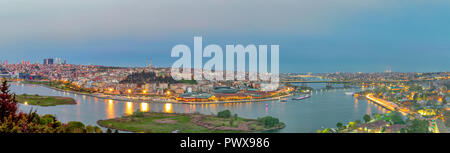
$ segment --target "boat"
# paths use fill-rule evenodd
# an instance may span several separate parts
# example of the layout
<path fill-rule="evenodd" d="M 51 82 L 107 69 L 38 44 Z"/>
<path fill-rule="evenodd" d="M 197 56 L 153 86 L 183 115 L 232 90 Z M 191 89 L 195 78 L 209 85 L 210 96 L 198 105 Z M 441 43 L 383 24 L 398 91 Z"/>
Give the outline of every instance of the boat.
<path fill-rule="evenodd" d="M 287 102 L 287 99 L 286 98 L 282 98 L 281 100 L 280 98 L 280 102 Z"/>
<path fill-rule="evenodd" d="M 353 92 L 345 92 L 345 95 L 353 95 L 355 93 Z"/>
<path fill-rule="evenodd" d="M 309 95 L 304 95 L 306 96 L 302 96 L 294 98 L 292 99 L 294 100 L 300 100 L 312 97 Z"/>

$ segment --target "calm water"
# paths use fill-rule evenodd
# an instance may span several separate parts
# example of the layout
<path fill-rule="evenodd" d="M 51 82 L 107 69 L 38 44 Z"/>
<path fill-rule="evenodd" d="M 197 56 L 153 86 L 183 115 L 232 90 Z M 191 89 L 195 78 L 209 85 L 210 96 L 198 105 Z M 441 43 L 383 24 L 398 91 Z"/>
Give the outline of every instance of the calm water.
<path fill-rule="evenodd" d="M 36 85 L 13 83 L 11 85 L 11 91 L 21 95 L 22 93 L 54 96 L 61 96 L 72 97 L 77 101 L 77 105 L 66 105 L 45 107 L 26 105 L 20 104 L 20 110 L 27 111 L 31 108 L 41 114 L 51 114 L 56 115 L 58 119 L 64 122 L 73 121 L 80 121 L 86 124 L 97 125 L 96 121 L 102 119 L 106 119 L 118 117 L 124 114 L 131 114 L 137 110 L 146 111 L 188 113 L 199 112 L 203 114 L 207 114 L 216 113 L 223 110 L 228 109 L 242 117 L 251 118 L 263 117 L 268 115 L 276 117 L 287 124 L 286 128 L 274 132 L 296 133 L 313 132 L 322 127 L 335 127 L 337 122 L 346 122 L 361 119 L 364 114 L 379 113 L 385 113 L 386 109 L 365 100 L 358 100 L 343 93 L 348 92 L 352 92 L 360 89 L 344 89 L 320 90 L 321 85 L 310 85 L 319 90 L 314 91 L 311 98 L 298 101 L 293 101 L 289 98 L 288 102 L 283 103 L 278 101 L 257 102 L 251 103 L 215 104 L 186 104 L 152 103 L 127 102 L 104 99 L 88 96 L 59 91 Z"/>

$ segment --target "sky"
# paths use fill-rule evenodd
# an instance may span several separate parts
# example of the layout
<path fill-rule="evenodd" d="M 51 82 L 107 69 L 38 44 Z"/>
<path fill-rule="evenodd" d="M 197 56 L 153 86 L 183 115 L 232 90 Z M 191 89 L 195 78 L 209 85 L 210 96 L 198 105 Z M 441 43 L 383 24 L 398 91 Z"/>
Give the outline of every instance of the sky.
<path fill-rule="evenodd" d="M 216 0 L 94 0 L 0 0 L 0 60 L 15 63 L 24 60 L 41 63 L 44 58 L 54 57 L 65 58 L 68 63 L 119 66 L 146 66 L 150 57 L 154 66 L 171 66 L 177 58 L 170 58 L 171 48 L 179 44 L 185 44 L 193 48 L 193 36 L 202 36 L 204 45 L 217 44 L 223 48 L 231 44 L 280 45 L 280 72 L 382 72 L 388 69 L 399 72 L 423 72 L 450 71 L 450 1 L 446 0 L 338 0 Z"/>

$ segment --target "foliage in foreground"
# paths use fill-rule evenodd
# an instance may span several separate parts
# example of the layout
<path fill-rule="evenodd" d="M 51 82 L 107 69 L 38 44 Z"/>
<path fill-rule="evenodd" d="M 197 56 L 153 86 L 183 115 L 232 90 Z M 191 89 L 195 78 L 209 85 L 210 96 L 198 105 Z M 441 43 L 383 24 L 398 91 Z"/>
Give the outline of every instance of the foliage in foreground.
<path fill-rule="evenodd" d="M 333 128 L 326 128 L 321 130 L 317 130 L 317 133 L 344 133 L 355 132 L 355 130 L 358 132 L 369 132 L 367 131 L 358 131 L 357 128 L 359 127 L 364 128 L 364 125 L 373 124 L 380 121 L 384 121 L 384 123 L 391 125 L 389 126 L 396 125 L 400 125 L 404 126 L 398 131 L 392 131 L 390 132 L 409 133 L 430 133 L 429 128 L 428 130 L 429 122 L 426 120 L 415 118 L 411 118 L 403 119 L 401 113 L 395 111 L 390 113 L 384 114 L 374 114 L 372 118 L 369 114 L 363 115 L 364 124 L 359 119 L 353 122 L 349 122 L 347 126 L 339 122 L 336 125 L 337 128 L 331 129 Z M 377 133 L 385 133 L 386 126 L 380 129 L 375 129 Z"/>
<path fill-rule="evenodd" d="M 14 94 L 11 95 L 9 92 L 9 87 L 6 80 L 3 80 L 0 89 L 0 133 L 95 133 L 100 133 L 104 132 L 97 126 L 94 127 L 89 125 L 87 126 L 80 122 L 73 121 L 66 124 L 59 121 L 52 115 L 48 114 L 41 116 L 35 112 L 31 111 L 29 113 L 25 113 L 18 111 L 18 107 L 16 99 Z"/>

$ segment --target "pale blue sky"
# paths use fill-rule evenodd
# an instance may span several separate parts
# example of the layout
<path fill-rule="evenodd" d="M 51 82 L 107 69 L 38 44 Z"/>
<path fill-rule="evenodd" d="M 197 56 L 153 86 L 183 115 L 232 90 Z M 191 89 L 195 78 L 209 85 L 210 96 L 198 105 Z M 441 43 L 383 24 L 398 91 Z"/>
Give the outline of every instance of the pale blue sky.
<path fill-rule="evenodd" d="M 193 46 L 193 36 L 203 36 L 204 44 L 218 44 L 224 47 L 228 44 L 280 44 L 280 72 L 334 72 L 338 71 L 363 72 L 380 72 L 390 67 L 394 71 L 449 71 L 450 63 L 450 1 L 442 0 L 421 1 L 417 0 L 289 0 L 268 1 L 264 0 L 227 0 L 219 1 L 197 0 L 126 0 L 69 0 L 65 1 L 55 0 L 0 0 L 0 60 L 7 60 L 12 63 L 22 60 L 40 61 L 48 57 L 62 57 L 67 59 L 69 63 L 129 66 L 142 66 L 146 64 L 146 60 L 151 57 L 154 65 L 170 66 L 176 59 L 170 57 L 171 48 L 179 43 Z"/>

